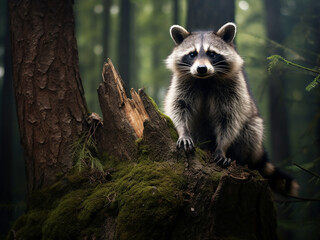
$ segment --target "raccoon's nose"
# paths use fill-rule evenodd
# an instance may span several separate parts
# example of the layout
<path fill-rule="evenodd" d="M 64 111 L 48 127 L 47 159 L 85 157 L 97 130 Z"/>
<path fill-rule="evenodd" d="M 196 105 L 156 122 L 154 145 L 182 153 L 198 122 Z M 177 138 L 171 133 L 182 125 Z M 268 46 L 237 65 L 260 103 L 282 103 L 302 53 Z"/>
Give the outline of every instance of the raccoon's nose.
<path fill-rule="evenodd" d="M 197 71 L 199 74 L 203 74 L 207 72 L 207 68 L 206 65 L 200 65 L 197 67 Z"/>

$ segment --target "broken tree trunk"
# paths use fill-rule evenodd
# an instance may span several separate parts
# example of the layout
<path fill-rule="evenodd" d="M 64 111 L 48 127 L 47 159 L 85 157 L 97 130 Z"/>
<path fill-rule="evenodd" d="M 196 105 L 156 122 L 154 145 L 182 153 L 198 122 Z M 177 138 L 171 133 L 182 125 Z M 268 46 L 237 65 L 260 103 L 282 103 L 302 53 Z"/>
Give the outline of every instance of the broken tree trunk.
<path fill-rule="evenodd" d="M 175 145 L 170 135 L 166 118 L 160 116 L 159 112 L 155 108 L 155 106 L 151 99 L 147 96 L 143 89 L 140 89 L 138 94 L 133 88 L 130 92 L 133 99 L 128 98 L 122 81 L 118 73 L 110 60 L 104 65 L 102 74 L 104 82 L 100 84 L 98 90 L 99 100 L 104 121 L 102 126 L 98 133 L 98 143 L 101 149 L 113 157 L 120 160 L 136 160 L 138 152 L 136 141 L 141 137 L 149 146 L 154 158 L 164 157 L 164 160 L 168 158 L 168 155 L 175 153 Z"/>
<path fill-rule="evenodd" d="M 195 155 L 189 155 L 176 149 L 175 144 L 177 136 L 170 119 L 162 114 L 142 89 L 138 94 L 132 89 L 131 91 L 132 99 L 127 98 L 122 80 L 109 59 L 103 69 L 103 77 L 104 81 L 99 87 L 98 91 L 101 108 L 103 115 L 103 125 L 99 134 L 100 150 L 105 151 L 110 155 L 120 161 L 138 161 L 139 153 L 136 142 L 140 139 L 143 145 L 147 147 L 149 156 L 152 161 L 187 162 L 183 175 L 185 182 L 183 193 L 183 205 L 175 217 L 173 222 L 167 232 L 155 237 L 157 239 L 223 239 L 227 238 L 246 239 L 277 239 L 276 228 L 276 217 L 271 193 L 267 183 L 258 173 L 243 167 L 233 164 L 227 169 L 222 169 L 215 164 L 208 163 L 208 155 L 198 149 Z M 122 239 L 123 234 L 118 231 L 115 223 L 107 231 L 114 233 L 116 238 Z M 131 234 L 135 236 L 134 230 Z M 135 231 L 140 231 L 138 227 Z"/>

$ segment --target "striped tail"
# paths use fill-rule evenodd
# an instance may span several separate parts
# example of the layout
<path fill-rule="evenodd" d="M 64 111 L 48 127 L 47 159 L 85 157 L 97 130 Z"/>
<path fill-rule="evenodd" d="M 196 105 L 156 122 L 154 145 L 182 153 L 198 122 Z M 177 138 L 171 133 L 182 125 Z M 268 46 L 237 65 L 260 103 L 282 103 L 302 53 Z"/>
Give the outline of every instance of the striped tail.
<path fill-rule="evenodd" d="M 261 163 L 259 165 L 258 170 L 262 176 L 268 180 L 269 185 L 274 192 L 286 196 L 298 196 L 299 189 L 299 185 L 295 179 L 291 176 L 280 169 L 276 167 L 271 163 L 268 161 L 267 154 L 265 153 Z"/>

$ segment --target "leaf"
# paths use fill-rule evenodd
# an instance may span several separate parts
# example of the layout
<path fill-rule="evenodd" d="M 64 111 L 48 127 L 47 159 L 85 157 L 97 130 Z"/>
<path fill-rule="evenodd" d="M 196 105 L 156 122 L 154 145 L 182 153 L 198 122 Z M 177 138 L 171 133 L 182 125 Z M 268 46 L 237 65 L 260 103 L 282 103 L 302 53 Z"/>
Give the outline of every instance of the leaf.
<path fill-rule="evenodd" d="M 318 85 L 319 83 L 320 78 L 320 74 L 315 78 L 314 79 L 311 83 L 310 83 L 307 85 L 306 90 L 309 91 L 310 91 Z"/>
<path fill-rule="evenodd" d="M 271 73 L 271 69 L 277 65 L 279 58 L 280 57 L 281 59 L 281 56 L 277 55 L 273 55 L 267 58 L 270 62 L 269 63 L 268 69 L 268 73 Z"/>

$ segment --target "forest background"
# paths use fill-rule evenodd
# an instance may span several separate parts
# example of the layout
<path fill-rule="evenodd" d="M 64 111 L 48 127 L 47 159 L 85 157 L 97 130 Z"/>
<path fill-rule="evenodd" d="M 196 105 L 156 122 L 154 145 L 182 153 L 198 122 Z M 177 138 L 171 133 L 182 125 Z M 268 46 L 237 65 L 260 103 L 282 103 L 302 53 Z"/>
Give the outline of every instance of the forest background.
<path fill-rule="evenodd" d="M 320 104 L 319 86 L 307 92 L 306 87 L 317 75 L 309 71 L 287 64 L 281 60 L 272 65 L 271 70 L 269 56 L 279 54 L 290 61 L 315 70 L 319 70 L 320 62 L 320 32 L 319 28 L 320 18 L 320 3 L 309 0 L 236 0 L 227 2 L 231 4 L 225 8 L 235 8 L 233 19 L 238 27 L 236 42 L 237 49 L 245 61 L 245 69 L 251 88 L 265 122 L 266 147 L 273 162 L 287 171 L 297 179 L 301 187 L 300 195 L 304 197 L 320 198 L 319 184 L 320 162 L 319 154 L 320 146 Z M 74 6 L 77 39 L 81 77 L 89 110 L 100 113 L 96 90 L 101 80 L 101 71 L 103 62 L 110 57 L 126 83 L 127 88 L 145 88 L 147 93 L 161 106 L 170 80 L 170 73 L 165 67 L 164 60 L 170 53 L 174 45 L 169 35 L 169 28 L 173 23 L 188 27 L 188 19 L 192 17 L 192 11 L 196 12 L 197 4 L 208 2 L 213 8 L 225 0 L 210 1 L 172 0 L 114 0 L 110 1 L 96 0 L 76 0 Z M 0 197 L 0 238 L 8 227 L 25 209 L 26 186 L 24 161 L 17 123 L 10 72 L 10 55 L 6 0 L 0 0 L 0 7 L 0 157 L 0 184 L 1 188 Z M 283 239 L 319 239 L 320 215 L 320 204 L 316 201 L 297 201 L 279 199 L 277 203 L 280 233 Z M 316 174 L 312 175 L 294 164 L 296 164 Z M 202 25 L 208 26 L 207 22 Z"/>

